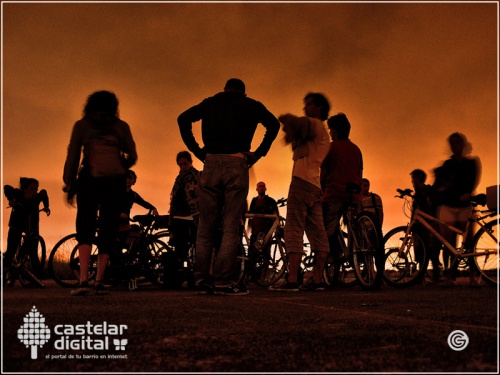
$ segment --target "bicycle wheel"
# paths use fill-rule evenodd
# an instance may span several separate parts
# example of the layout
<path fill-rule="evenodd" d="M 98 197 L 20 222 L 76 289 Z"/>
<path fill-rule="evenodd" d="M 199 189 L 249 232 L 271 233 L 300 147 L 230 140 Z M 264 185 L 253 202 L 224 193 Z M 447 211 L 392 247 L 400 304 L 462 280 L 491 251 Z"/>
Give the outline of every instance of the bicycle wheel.
<path fill-rule="evenodd" d="M 334 249 L 331 251 L 337 251 L 341 253 L 338 257 L 339 259 L 335 262 L 334 255 L 330 252 L 326 262 L 323 277 L 324 282 L 330 287 L 337 285 L 344 287 L 349 287 L 358 284 L 358 281 L 355 275 L 352 256 L 345 257 L 344 253 L 347 253 L 349 235 L 347 234 L 348 228 L 344 223 L 343 218 L 340 222 L 341 234 L 341 239 L 340 248 L 336 250 Z"/>
<path fill-rule="evenodd" d="M 154 233 L 153 236 L 157 238 L 159 240 L 168 245 L 170 240 L 170 232 L 167 228 L 167 230 L 162 230 Z"/>
<path fill-rule="evenodd" d="M 286 266 L 286 261 L 285 242 L 280 238 L 274 238 L 265 249 L 263 249 L 261 261 L 260 265 L 261 273 L 256 280 L 256 284 L 262 286 L 269 286 L 274 284 L 285 274 Z"/>
<path fill-rule="evenodd" d="M 393 287 L 406 287 L 412 285 L 425 276 L 428 260 L 425 244 L 420 235 L 416 231 L 410 232 L 406 245 L 401 254 L 399 252 L 405 238 L 407 226 L 401 226 L 395 228 L 388 232 L 384 238 L 385 264 L 385 268 L 383 274 L 383 278 L 386 283 Z"/>
<path fill-rule="evenodd" d="M 64 287 L 73 287 L 78 285 L 80 277 L 80 265 L 78 253 L 78 243 L 76 239 L 76 234 L 70 234 L 59 241 L 53 248 L 49 257 L 48 266 L 48 270 L 51 277 L 60 285 Z M 97 245 L 92 245 L 91 258 L 89 266 L 89 280 L 95 277 L 97 266 Z"/>
<path fill-rule="evenodd" d="M 366 290 L 372 290 L 381 286 L 384 267 L 384 260 L 383 251 L 381 230 L 373 214 L 369 212 L 363 212 L 357 216 L 354 231 L 350 244 L 352 251 L 353 263 L 355 274 L 362 288 Z"/>
<path fill-rule="evenodd" d="M 166 275 L 164 259 L 166 253 L 172 253 L 173 249 L 164 242 L 154 237 L 147 240 L 142 251 L 141 252 L 138 260 L 143 273 L 147 280 L 156 285 L 163 286 Z M 178 272 L 179 265 L 176 265 L 174 272 Z"/>
<path fill-rule="evenodd" d="M 499 239 L 499 221 L 493 221 L 488 223 L 475 234 L 473 241 L 473 252 L 481 255 L 479 255 L 474 257 L 475 263 L 484 280 L 493 285 L 500 283 L 498 278 L 499 274 L 499 248 L 500 244 Z"/>
<path fill-rule="evenodd" d="M 359 282 L 355 274 L 352 257 L 346 258 L 342 256 L 340 260 L 340 265 L 336 267 L 334 260 L 333 255 L 330 253 L 327 259 L 323 273 L 323 279 L 326 285 L 333 287 L 337 285 L 344 287 L 350 287 L 358 284 Z"/>

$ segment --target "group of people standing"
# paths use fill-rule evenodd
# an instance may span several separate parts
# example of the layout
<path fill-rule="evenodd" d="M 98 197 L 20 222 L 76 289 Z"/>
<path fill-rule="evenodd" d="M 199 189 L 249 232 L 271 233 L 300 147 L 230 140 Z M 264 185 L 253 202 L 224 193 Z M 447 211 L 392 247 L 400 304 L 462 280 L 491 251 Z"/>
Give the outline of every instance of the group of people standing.
<path fill-rule="evenodd" d="M 481 163 L 479 157 L 470 157 L 472 146 L 464 134 L 456 132 L 447 137 L 452 156 L 439 167 L 434 170 L 435 178 L 433 185 L 426 184 L 427 175 L 422 169 L 415 169 L 410 174 L 415 193 L 413 202 L 413 206 L 432 216 L 436 217 L 439 221 L 464 231 L 463 238 L 466 247 L 470 245 L 475 228 L 471 225 L 468 229 L 469 219 L 473 208 L 470 199 L 479 184 L 481 176 Z M 424 228 L 420 228 L 427 246 L 430 251 L 430 258 L 433 268 L 433 282 L 440 281 L 442 267 L 445 274 L 445 285 L 450 286 L 456 285 L 458 263 L 451 264 L 451 255 L 446 248 L 442 249 L 441 243 Z M 446 241 L 453 245 L 457 243 L 457 233 L 452 231 L 445 224 L 435 226 Z M 474 267 L 474 262 L 469 262 L 470 282 L 471 287 L 478 286 L 477 271 Z M 443 263 L 440 262 L 440 254 L 442 254 Z"/>
<path fill-rule="evenodd" d="M 237 257 L 241 235 L 240 231 L 241 215 L 249 190 L 249 169 L 268 152 L 279 131 L 281 121 L 287 142 L 292 146 L 293 156 L 292 177 L 288 197 L 285 231 L 284 235 L 287 248 L 288 262 L 287 282 L 272 289 L 277 291 L 324 290 L 322 274 L 330 248 L 329 238 L 336 229 L 328 223 L 332 230 L 327 234 L 324 218 L 324 208 L 336 202 L 339 194 L 345 199 L 346 184 L 355 183 L 360 185 L 362 176 L 362 155 L 358 147 L 348 140 L 350 125 L 345 114 L 339 114 L 329 119 L 330 104 L 322 93 L 308 93 L 304 98 L 304 117 L 287 113 L 276 118 L 263 104 L 246 96 L 244 82 L 234 78 L 227 81 L 223 91 L 186 110 L 177 118 L 182 138 L 189 150 L 204 163 L 200 181 L 199 198 L 200 209 L 195 262 L 195 287 L 199 293 L 239 295 L 248 293 L 246 285 L 237 282 Z M 312 279 L 303 286 L 298 283 L 298 273 L 303 252 L 303 233 L 307 235 L 316 258 Z M 255 151 L 251 152 L 251 144 L 256 128 L 260 122 L 266 129 L 263 139 Z M 201 120 L 202 148 L 194 137 L 192 125 Z M 220 244 L 215 243 L 219 226 L 223 227 Z M 334 142 L 332 142 L 325 126 L 326 119 Z M 212 268 L 212 253 L 214 248 L 218 248 Z M 337 168 L 342 168 L 343 173 L 339 173 Z M 361 194 L 357 198 L 361 203 Z M 350 159 L 355 154 L 355 160 Z"/>
<path fill-rule="evenodd" d="M 180 134 L 188 150 L 178 153 L 176 160 L 180 170 L 171 192 L 170 223 L 173 244 L 181 256 L 187 256 L 189 238 L 196 238 L 196 256 L 194 265 L 195 287 L 199 294 L 247 295 L 248 291 L 244 283 L 237 283 L 237 259 L 241 233 L 241 213 L 246 204 L 249 187 L 249 169 L 268 153 L 280 129 L 280 122 L 293 152 L 293 165 L 284 233 L 288 257 L 288 274 L 286 282 L 272 289 L 279 291 L 320 291 L 325 289 L 322 274 L 330 249 L 337 246 L 340 217 L 350 203 L 370 202 L 381 224 L 383 219 L 382 204 L 379 196 L 369 193 L 369 181 L 363 178 L 363 159 L 361 149 L 349 139 L 351 125 L 344 112 L 329 117 L 330 107 L 328 99 L 322 93 L 307 93 L 304 98 L 304 117 L 286 113 L 277 118 L 260 102 L 246 96 L 244 82 L 233 77 L 227 81 L 222 91 L 181 113 L 178 118 Z M 102 292 L 104 273 L 111 254 L 120 250 L 118 235 L 121 220 L 127 219 L 132 203 L 137 202 L 159 214 L 154 207 L 130 190 L 137 177 L 130 169 L 137 161 L 136 147 L 129 125 L 119 118 L 118 100 L 113 92 L 99 90 L 88 97 L 82 118 L 74 124 L 64 167 L 64 190 L 71 201 L 76 193 L 77 207 L 76 227 L 80 264 L 80 285 L 72 294 L 83 295 L 89 292 L 88 275 L 91 247 L 97 240 L 99 246 L 98 265 L 95 285 L 96 293 Z M 436 171 L 435 191 L 440 203 L 440 218 L 449 223 L 465 222 L 470 209 L 468 198 L 478 184 L 479 168 L 465 156 L 466 141 L 458 132 L 450 137 L 453 157 Z M 304 232 L 308 238 L 316 258 L 312 278 L 303 285 L 298 284 L 298 273 L 303 252 Z M 265 183 L 257 184 L 258 197 L 251 203 L 251 211 L 262 207 L 277 210 L 276 204 L 265 198 Z M 415 204 L 422 205 L 429 202 L 421 196 L 425 189 L 416 183 L 426 179 L 416 172 L 412 174 L 416 193 Z M 251 150 L 252 140 L 259 123 L 265 128 L 264 136 L 256 150 Z M 202 147 L 194 137 L 193 124 L 201 120 Z M 193 167 L 191 153 L 203 163 L 203 171 L 198 171 Z M 48 214 L 48 196 L 42 191 L 37 195 Z M 6 258 L 12 256 L 11 236 L 10 232 Z M 363 193 L 349 190 L 352 185 L 363 186 Z M 29 199 L 25 188 L 16 200 Z M 128 212 L 123 213 L 123 202 L 130 202 Z M 11 199 L 13 193 L 7 188 L 4 193 Z M 12 241 L 20 235 L 13 232 Z M 213 248 L 217 250 L 213 261 Z M 98 223 L 99 231 L 95 240 Z"/>

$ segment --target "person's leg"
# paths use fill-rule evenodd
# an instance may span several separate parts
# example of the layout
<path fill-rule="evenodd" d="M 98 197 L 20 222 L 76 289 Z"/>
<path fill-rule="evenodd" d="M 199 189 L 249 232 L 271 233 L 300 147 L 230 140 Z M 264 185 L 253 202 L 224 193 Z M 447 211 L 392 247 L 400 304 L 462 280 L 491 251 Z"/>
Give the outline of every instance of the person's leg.
<path fill-rule="evenodd" d="M 426 230 L 427 240 L 426 244 L 428 244 L 429 248 L 430 255 L 429 255 L 433 270 L 432 278 L 435 283 L 439 282 L 441 274 L 439 257 L 441 250 L 441 243 L 433 234 Z M 431 225 L 437 230 L 439 230 L 438 226 L 435 223 Z"/>
<path fill-rule="evenodd" d="M 341 253 L 343 249 L 339 241 L 340 221 L 344 206 L 345 205 L 341 203 L 331 202 L 324 202 L 322 205 L 323 216 L 323 220 L 328 240 L 330 252 L 332 254 L 334 267 L 336 268 L 334 274 L 338 276 L 338 272 L 340 269 L 340 260 L 342 257 Z"/>
<path fill-rule="evenodd" d="M 305 183 L 298 179 L 294 178 L 291 183 L 287 200 L 287 207 L 286 222 L 284 230 L 284 235 L 288 260 L 288 282 L 293 284 L 297 283 L 298 277 L 298 273 L 303 253 L 303 238 L 305 229 L 305 225 L 307 213 L 307 207 L 305 201 L 303 200 L 305 193 L 302 187 Z"/>
<path fill-rule="evenodd" d="M 4 268 L 8 268 L 11 266 L 12 262 L 22 238 L 22 229 L 15 227 L 9 227 L 6 252 L 4 253 L 3 264 Z"/>
<path fill-rule="evenodd" d="M 97 266 L 96 283 L 96 289 L 100 288 L 104 278 L 105 272 L 111 255 L 119 253 L 120 249 L 120 244 L 118 240 L 119 232 L 121 207 L 126 198 L 126 183 L 125 176 L 104 178 L 99 183 L 99 193 L 98 197 L 99 209 L 99 226 L 98 240 L 99 250 Z"/>
<path fill-rule="evenodd" d="M 187 220 L 175 218 L 172 222 L 170 229 L 171 237 L 171 243 L 174 247 L 176 252 L 179 259 L 183 261 L 187 259 L 189 247 L 191 224 L 192 226 L 192 220 Z"/>
<path fill-rule="evenodd" d="M 454 272 L 455 265 L 451 264 L 452 256 L 449 250 L 445 247 L 443 247 L 443 256 L 444 272 L 446 275 L 446 279 L 448 284 L 454 284 L 456 276 Z M 451 207 L 443 206 L 438 206 L 437 216 L 440 221 L 449 225 L 455 225 L 455 219 L 453 211 Z M 448 241 L 452 246 L 456 246 L 456 234 L 445 226 L 441 224 L 439 228 L 440 233 L 446 241 Z M 458 262 L 456 262 L 456 266 L 458 266 Z"/>
<path fill-rule="evenodd" d="M 78 249 L 78 253 L 80 265 L 80 284 L 83 284 L 88 283 L 89 273 L 89 268 L 90 260 L 92 245 L 86 244 L 79 244 Z"/>
<path fill-rule="evenodd" d="M 95 187 L 91 181 L 85 180 L 87 181 L 82 181 L 77 196 L 77 206 L 78 208 L 76 218 L 76 238 L 78 242 L 78 253 L 80 264 L 80 284 L 86 285 L 88 282 L 90 257 L 96 231 L 97 225 L 98 206 L 95 194 Z"/>
<path fill-rule="evenodd" d="M 222 166 L 222 183 L 224 187 L 224 201 L 222 225 L 223 230 L 221 244 L 217 254 L 214 266 L 214 275 L 216 284 L 227 286 L 235 282 L 239 275 L 239 270 L 237 259 L 241 244 L 241 222 L 242 216 L 246 207 L 246 198 L 248 194 L 249 175 L 248 168 L 244 166 L 244 159 L 235 157 L 223 156 L 224 162 Z"/>
<path fill-rule="evenodd" d="M 473 236 L 478 226 L 474 223 L 468 228 L 468 220 L 472 212 L 472 206 L 456 208 L 456 228 L 457 228 L 463 231 L 462 239 L 464 247 L 467 249 L 472 249 L 472 244 Z M 476 279 L 478 272 L 473 258 L 468 258 L 469 264 L 469 270 L 470 286 L 479 286 L 478 282 Z M 458 261 L 456 267 L 458 269 Z"/>
<path fill-rule="evenodd" d="M 311 244 L 311 250 L 313 250 L 315 255 L 315 265 L 313 271 L 313 282 L 320 285 L 323 281 L 323 273 L 326 261 L 329 251 L 329 243 L 326 230 L 325 230 L 321 200 L 322 196 L 320 188 L 312 187 L 314 188 L 309 195 L 311 202 L 306 220 L 305 232 Z"/>
<path fill-rule="evenodd" d="M 89 273 L 89 268 L 90 258 L 92 246 L 87 244 L 79 243 L 78 248 L 78 254 L 80 265 L 80 277 L 79 286 L 75 289 L 71 291 L 71 294 L 75 296 L 82 296 L 86 295 L 90 291 L 88 283 Z"/>
<path fill-rule="evenodd" d="M 194 269 L 195 282 L 198 283 L 204 282 L 211 283 L 212 276 L 210 271 L 214 246 L 214 238 L 220 222 L 220 217 L 222 209 L 222 195 L 218 186 L 220 175 L 218 168 L 219 163 L 217 157 L 211 155 L 207 155 L 200 183 L 199 196 L 199 219 L 196 242 L 196 247 Z"/>
<path fill-rule="evenodd" d="M 105 253 L 100 253 L 102 254 L 98 254 L 97 263 L 96 284 L 101 284 L 104 279 L 105 270 L 106 270 L 110 257 L 110 255 Z"/>

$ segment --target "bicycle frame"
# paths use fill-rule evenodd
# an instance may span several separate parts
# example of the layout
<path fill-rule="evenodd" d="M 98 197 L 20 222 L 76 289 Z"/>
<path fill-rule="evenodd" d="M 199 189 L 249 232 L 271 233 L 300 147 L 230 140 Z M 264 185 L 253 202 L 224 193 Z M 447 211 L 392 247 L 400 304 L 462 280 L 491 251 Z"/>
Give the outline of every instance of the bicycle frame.
<path fill-rule="evenodd" d="M 256 214 L 246 213 L 244 218 L 250 219 L 259 218 L 263 218 L 274 219 L 274 221 L 271 227 L 265 236 L 263 242 L 262 246 L 264 247 L 268 244 L 277 228 L 280 226 L 280 218 L 278 214 Z M 248 245 L 249 243 L 250 245 L 250 238 L 248 235 L 248 233 L 244 227 L 243 234 Z"/>
<path fill-rule="evenodd" d="M 494 215 L 496 213 L 492 213 L 481 217 L 474 216 L 474 210 L 471 214 L 465 230 L 461 230 L 434 217 L 424 212 L 419 209 L 415 209 L 413 212 L 412 217 L 406 231 L 404 239 L 399 251 L 399 256 L 403 253 L 408 243 L 409 234 L 413 225 L 417 222 L 421 224 L 447 248 L 454 256 L 453 264 L 459 260 L 465 258 L 491 254 L 488 250 L 465 253 L 467 249 L 462 245 L 461 247 L 457 248 L 449 243 L 436 229 L 429 224 L 427 220 L 434 222 L 446 227 L 455 233 L 460 235 L 464 235 L 469 230 L 471 222 L 475 222 L 482 228 L 484 228 L 483 220 Z M 491 234 L 489 235 L 495 240 Z"/>

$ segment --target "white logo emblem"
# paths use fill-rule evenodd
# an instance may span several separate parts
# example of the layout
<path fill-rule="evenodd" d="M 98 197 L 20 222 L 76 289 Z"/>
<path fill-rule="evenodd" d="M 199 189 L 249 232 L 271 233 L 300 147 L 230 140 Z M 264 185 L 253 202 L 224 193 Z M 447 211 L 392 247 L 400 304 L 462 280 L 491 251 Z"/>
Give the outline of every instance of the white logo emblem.
<path fill-rule="evenodd" d="M 456 331 L 451 332 L 449 336 L 447 341 L 450 348 L 456 351 L 460 351 L 465 349 L 468 345 L 469 341 L 468 335 L 463 331 L 459 330 L 454 330 Z"/>
<path fill-rule="evenodd" d="M 113 339 L 113 343 L 115 346 L 115 350 L 119 351 L 120 350 L 125 350 L 125 346 L 127 345 L 128 341 L 127 339 Z"/>
<path fill-rule="evenodd" d="M 18 339 L 27 347 L 31 347 L 31 359 L 37 359 L 37 352 L 38 346 L 42 347 L 50 339 L 50 329 L 45 324 L 45 317 L 37 311 L 36 307 L 34 305 L 32 309 L 24 318 L 24 323 L 18 330 Z"/>

